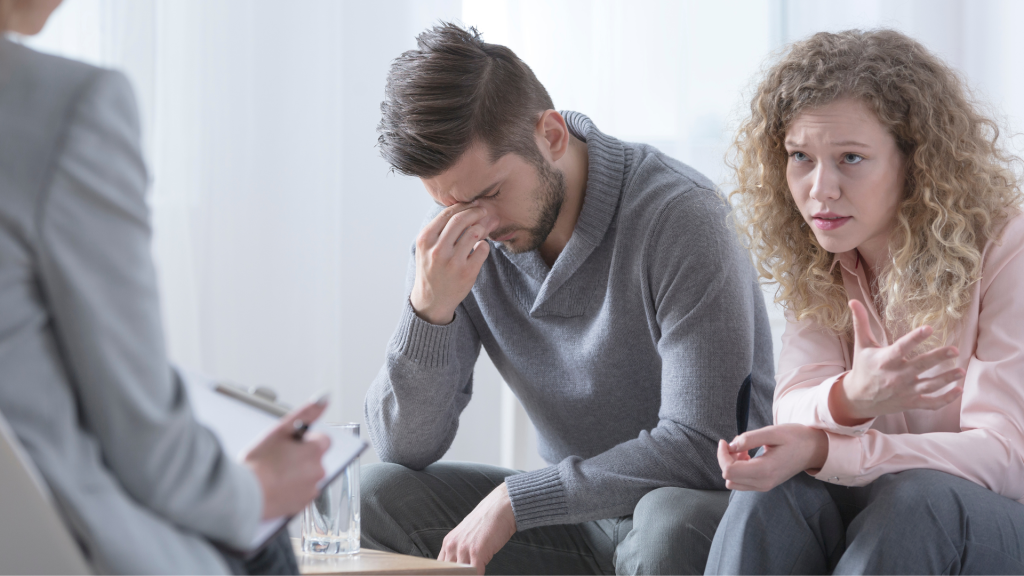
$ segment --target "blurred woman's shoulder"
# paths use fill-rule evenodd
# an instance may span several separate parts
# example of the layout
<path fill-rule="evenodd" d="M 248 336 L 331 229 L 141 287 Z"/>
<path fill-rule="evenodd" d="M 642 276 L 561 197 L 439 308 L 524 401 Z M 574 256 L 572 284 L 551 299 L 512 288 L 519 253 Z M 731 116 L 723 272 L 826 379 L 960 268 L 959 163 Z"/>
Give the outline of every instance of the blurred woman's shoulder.
<path fill-rule="evenodd" d="M 0 210 L 8 220 L 28 222 L 33 219 L 41 193 L 49 181 L 58 157 L 68 152 L 68 139 L 72 125 L 84 126 L 102 135 L 99 140 L 106 142 L 111 132 L 125 133 L 133 142 L 138 140 L 138 122 L 133 93 L 126 77 L 121 73 L 53 55 L 41 53 L 4 38 L 0 37 L 0 135 L 0 179 L 6 183 L 0 193 Z"/>

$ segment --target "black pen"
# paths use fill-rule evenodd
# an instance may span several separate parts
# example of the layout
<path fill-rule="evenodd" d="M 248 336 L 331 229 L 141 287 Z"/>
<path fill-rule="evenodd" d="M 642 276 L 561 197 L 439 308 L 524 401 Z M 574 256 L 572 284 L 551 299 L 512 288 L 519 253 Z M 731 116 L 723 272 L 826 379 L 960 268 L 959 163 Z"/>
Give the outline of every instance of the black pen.
<path fill-rule="evenodd" d="M 301 441 L 309 428 L 309 424 L 300 419 L 298 419 L 293 422 L 293 430 L 292 437 L 297 441 Z M 314 402 L 317 404 L 326 404 L 329 397 L 329 392 L 325 392 Z"/>

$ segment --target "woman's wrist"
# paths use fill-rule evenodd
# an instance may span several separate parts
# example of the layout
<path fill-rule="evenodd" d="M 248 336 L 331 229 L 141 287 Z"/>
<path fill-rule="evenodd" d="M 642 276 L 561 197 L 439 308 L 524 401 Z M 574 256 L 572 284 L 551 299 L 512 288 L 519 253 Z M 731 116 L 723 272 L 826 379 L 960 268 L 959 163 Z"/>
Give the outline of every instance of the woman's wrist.
<path fill-rule="evenodd" d="M 856 426 L 864 423 L 871 419 L 869 416 L 858 414 L 853 401 L 850 399 L 846 385 L 846 379 L 850 372 L 847 372 L 839 377 L 832 386 L 829 392 L 828 403 L 828 409 L 834 421 L 841 426 Z"/>
<path fill-rule="evenodd" d="M 807 463 L 804 470 L 812 475 L 817 473 L 826 463 L 829 451 L 829 445 L 828 436 L 826 432 L 820 429 L 810 428 L 812 432 L 812 445 Z"/>

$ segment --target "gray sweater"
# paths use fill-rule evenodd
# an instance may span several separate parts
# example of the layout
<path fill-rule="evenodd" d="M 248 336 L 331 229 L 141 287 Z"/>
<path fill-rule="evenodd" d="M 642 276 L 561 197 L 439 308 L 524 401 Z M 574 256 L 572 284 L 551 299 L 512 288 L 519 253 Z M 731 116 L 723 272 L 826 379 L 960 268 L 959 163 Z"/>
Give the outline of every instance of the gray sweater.
<path fill-rule="evenodd" d="M 750 261 L 727 222 L 728 206 L 707 179 L 693 169 L 646 145 L 625 143 L 600 132 L 586 116 L 568 111 L 564 116 L 572 133 L 588 144 L 589 170 L 583 208 L 569 243 L 550 269 L 536 251 L 514 255 L 496 243 L 472 290 L 449 325 L 435 326 L 417 317 L 408 302 L 387 350 L 386 362 L 366 396 L 365 409 L 370 437 L 382 460 L 420 469 L 442 458 L 456 434 L 460 414 L 471 399 L 473 369 L 482 345 L 537 427 L 541 455 L 551 466 L 505 479 L 519 530 L 545 525 L 574 523 L 631 514 L 639 499 L 652 489 L 669 486 L 703 489 L 725 489 L 715 452 L 718 438 L 731 439 L 742 424 L 741 386 L 751 376 L 750 429 L 768 424 L 774 383 L 770 330 L 763 301 Z"/>

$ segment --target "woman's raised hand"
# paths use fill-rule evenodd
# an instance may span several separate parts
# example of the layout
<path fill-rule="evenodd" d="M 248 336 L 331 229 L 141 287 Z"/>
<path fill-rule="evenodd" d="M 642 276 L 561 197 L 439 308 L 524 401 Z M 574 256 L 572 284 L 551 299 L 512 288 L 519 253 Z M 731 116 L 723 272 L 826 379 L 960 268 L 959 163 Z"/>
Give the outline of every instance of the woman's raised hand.
<path fill-rule="evenodd" d="M 913 357 L 911 352 L 932 334 L 932 328 L 927 326 L 915 329 L 889 346 L 881 346 L 872 335 L 866 308 L 858 300 L 849 300 L 853 320 L 855 345 L 853 367 L 830 391 L 829 407 L 835 421 L 841 425 L 856 425 L 881 415 L 897 413 L 911 409 L 935 410 L 949 404 L 963 393 L 962 381 L 966 373 L 963 369 L 955 368 L 934 376 L 921 377 L 922 373 L 958 356 L 958 350 L 952 346 L 941 347 Z M 948 391 L 937 393 L 952 382 L 960 382 Z"/>

